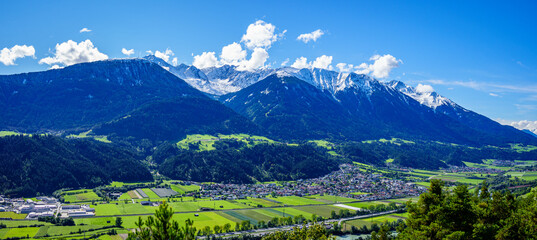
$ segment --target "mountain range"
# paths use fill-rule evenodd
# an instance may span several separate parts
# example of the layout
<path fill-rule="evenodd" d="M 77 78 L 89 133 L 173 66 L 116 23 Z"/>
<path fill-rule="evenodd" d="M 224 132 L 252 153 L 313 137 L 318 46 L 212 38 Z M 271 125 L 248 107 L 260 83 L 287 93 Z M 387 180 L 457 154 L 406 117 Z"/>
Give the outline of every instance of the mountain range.
<path fill-rule="evenodd" d="M 230 65 L 201 69 L 183 64 L 173 66 L 154 56 L 148 56 L 141 59 L 120 59 L 78 64 L 63 68 L 39 72 L 0 76 L 0 131 L 74 133 L 92 130 L 92 134 L 105 135 L 118 139 L 146 139 L 154 142 L 179 140 L 187 134 L 245 133 L 264 135 L 283 140 L 330 139 L 338 141 L 375 139 L 391 137 L 431 140 L 472 145 L 504 145 L 508 143 L 537 144 L 537 138 L 509 126 L 504 126 L 484 116 L 466 109 L 435 92 L 421 92 L 399 81 L 382 82 L 365 75 L 350 73 L 342 73 L 321 69 L 297 69 L 289 67 L 251 71 L 240 71 Z"/>

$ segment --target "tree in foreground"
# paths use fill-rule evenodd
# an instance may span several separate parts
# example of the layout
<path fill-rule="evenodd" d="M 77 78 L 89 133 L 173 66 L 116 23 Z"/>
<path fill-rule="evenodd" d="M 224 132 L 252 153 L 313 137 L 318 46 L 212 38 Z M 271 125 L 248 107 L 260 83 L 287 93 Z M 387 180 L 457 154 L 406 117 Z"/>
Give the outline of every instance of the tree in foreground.
<path fill-rule="evenodd" d="M 330 235 L 325 227 L 319 224 L 314 224 L 314 225 L 307 227 L 304 224 L 301 228 L 297 227 L 290 231 L 281 231 L 269 234 L 263 237 L 262 240 L 323 240 L 336 239 Z"/>
<path fill-rule="evenodd" d="M 184 227 L 180 227 L 178 222 L 171 219 L 173 215 L 173 209 L 165 202 L 163 202 L 156 211 L 154 216 L 149 216 L 145 222 L 140 216 L 137 223 L 136 221 L 136 227 L 135 231 L 130 233 L 127 239 L 132 240 L 191 240 L 196 239 L 196 229 L 193 225 L 193 221 L 186 219 Z"/>
<path fill-rule="evenodd" d="M 397 239 L 410 239 L 414 240 L 427 239 L 535 239 L 537 235 L 537 189 L 535 189 L 526 196 L 516 198 L 509 192 L 489 192 L 485 181 L 480 189 L 476 190 L 476 194 L 471 194 L 466 185 L 457 185 L 451 193 L 445 189 L 444 184 L 441 180 L 431 180 L 428 192 L 422 194 L 417 203 L 407 202 L 409 216 L 405 224 L 399 227 Z"/>

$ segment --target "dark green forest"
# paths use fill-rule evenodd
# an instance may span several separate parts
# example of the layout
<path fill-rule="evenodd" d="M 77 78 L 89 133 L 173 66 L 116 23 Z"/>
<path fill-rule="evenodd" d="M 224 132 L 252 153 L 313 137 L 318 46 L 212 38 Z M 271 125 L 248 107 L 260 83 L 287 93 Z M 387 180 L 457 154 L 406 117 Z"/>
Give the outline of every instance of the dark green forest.
<path fill-rule="evenodd" d="M 30 137 L 20 135 L 18 136 L 8 136 L 0 138 L 0 186 L 0 193 L 9 196 L 33 196 L 41 194 L 49 194 L 61 188 L 90 188 L 109 183 L 114 180 L 119 181 L 144 181 L 153 179 L 148 169 L 142 164 L 140 157 L 132 152 L 113 145 L 90 140 L 74 139 L 70 140 L 58 137 L 34 135 Z"/>
<path fill-rule="evenodd" d="M 162 162 L 159 168 L 160 173 L 173 179 L 200 181 L 242 183 L 252 183 L 256 181 L 293 180 L 318 177 L 338 169 L 339 161 L 322 150 L 309 145 L 290 146 L 279 144 L 260 144 L 249 148 L 237 141 L 220 141 L 215 144 L 216 150 L 206 151 L 183 150 L 169 145 L 162 146 L 153 154 L 153 159 L 158 163 Z"/>

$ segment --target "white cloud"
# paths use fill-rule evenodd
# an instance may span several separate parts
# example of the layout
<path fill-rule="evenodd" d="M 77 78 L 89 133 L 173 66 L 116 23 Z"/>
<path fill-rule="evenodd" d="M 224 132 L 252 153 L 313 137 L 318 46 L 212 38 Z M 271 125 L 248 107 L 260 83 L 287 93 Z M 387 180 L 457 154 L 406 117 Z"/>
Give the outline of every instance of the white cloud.
<path fill-rule="evenodd" d="M 331 56 L 323 55 L 321 56 L 316 58 L 316 60 L 312 62 L 307 62 L 307 58 L 303 57 L 297 58 L 293 64 L 292 63 L 291 67 L 299 69 L 306 68 L 318 68 L 331 70 L 334 68 L 329 64 L 331 64 L 333 57 Z"/>
<path fill-rule="evenodd" d="M 266 61 L 269 57 L 268 53 L 265 49 L 261 48 L 255 48 L 252 54 L 250 59 L 248 61 L 244 61 L 238 68 L 240 70 L 252 70 L 263 67 Z"/>
<path fill-rule="evenodd" d="M 526 120 L 516 121 L 511 121 L 500 119 L 496 120 L 501 124 L 505 125 L 509 125 L 521 130 L 522 130 L 526 129 L 531 131 L 536 134 L 537 134 L 537 121 L 530 121 Z"/>
<path fill-rule="evenodd" d="M 416 88 L 416 92 L 419 93 L 430 93 L 434 92 L 434 88 L 430 85 L 417 84 L 419 85 Z"/>
<path fill-rule="evenodd" d="M 290 61 L 289 58 L 286 58 L 281 64 L 281 66 L 286 66 L 289 62 Z"/>
<path fill-rule="evenodd" d="M 59 69 L 64 68 L 59 66 L 59 65 L 54 65 L 49 68 L 51 69 Z"/>
<path fill-rule="evenodd" d="M 331 70 L 333 69 L 331 65 L 333 57 L 331 56 L 323 55 L 319 57 L 312 63 L 312 67 L 315 68 L 319 68 Z"/>
<path fill-rule="evenodd" d="M 245 49 L 244 51 L 239 43 L 233 42 L 233 43 L 223 47 L 222 52 L 220 56 L 222 64 L 239 65 L 244 61 L 247 55 L 247 53 Z"/>
<path fill-rule="evenodd" d="M 16 45 L 9 49 L 7 48 L 3 48 L 0 52 L 0 62 L 7 66 L 10 65 L 15 65 L 15 60 L 18 58 L 23 58 L 29 56 L 31 56 L 35 58 L 35 50 L 33 46 L 21 45 L 23 46 L 17 45 Z"/>
<path fill-rule="evenodd" d="M 93 31 L 87 28 L 82 28 L 80 31 L 80 33 L 89 32 Z"/>
<path fill-rule="evenodd" d="M 396 59 L 396 58 L 389 54 L 387 54 L 382 56 L 378 55 L 374 55 L 374 56 L 370 58 L 370 60 L 374 60 L 374 64 L 370 65 L 371 70 L 371 74 L 373 77 L 380 78 L 385 78 L 389 76 L 389 74 L 393 68 L 397 68 L 398 67 L 401 60 Z"/>
<path fill-rule="evenodd" d="M 494 93 L 489 93 L 489 95 L 495 97 L 499 97 L 499 95 Z"/>
<path fill-rule="evenodd" d="M 171 63 L 173 66 L 177 66 L 178 64 L 178 58 L 176 57 L 174 58 L 173 59 Z"/>
<path fill-rule="evenodd" d="M 312 31 L 314 32 L 302 34 L 297 37 L 297 40 L 304 41 L 302 42 L 307 43 L 310 41 L 314 41 L 314 42 L 324 34 L 324 32 L 320 29 L 314 31 Z"/>
<path fill-rule="evenodd" d="M 69 40 L 60 44 L 56 44 L 55 50 L 54 57 L 50 57 L 44 58 L 39 61 L 40 64 L 46 64 L 51 65 L 59 63 L 67 66 L 78 63 L 96 61 L 108 59 L 107 55 L 100 52 L 98 50 L 89 39 L 79 43 Z"/>
<path fill-rule="evenodd" d="M 128 49 L 122 48 L 122 50 L 121 50 L 123 54 L 129 56 L 133 54 L 134 54 L 134 49 L 126 50 Z"/>
<path fill-rule="evenodd" d="M 270 48 L 273 42 L 274 42 L 281 38 L 285 34 L 286 30 L 279 34 L 274 34 L 275 26 L 269 23 L 267 23 L 261 20 L 256 21 L 256 22 L 249 25 L 246 32 L 242 37 L 241 42 L 244 42 L 246 46 L 250 49 L 259 48 Z"/>
<path fill-rule="evenodd" d="M 340 69 L 341 72 L 354 72 L 358 74 L 370 74 L 376 78 L 385 78 L 389 77 L 389 75 L 392 69 L 398 67 L 400 62 L 401 63 L 403 62 L 399 59 L 397 59 L 390 54 L 382 55 L 375 55 L 370 58 L 370 61 L 375 61 L 371 64 L 363 63 L 357 66 L 350 64 L 343 63 L 339 63 L 335 66 Z"/>
<path fill-rule="evenodd" d="M 154 55 L 159 58 L 163 59 L 164 61 L 168 62 L 170 57 L 174 55 L 173 51 L 168 48 L 163 52 L 161 52 L 157 50 Z"/>
<path fill-rule="evenodd" d="M 339 72 L 351 72 L 355 70 L 355 68 L 353 64 L 339 63 L 337 64 L 336 65 L 337 69 L 338 67 Z"/>
<path fill-rule="evenodd" d="M 299 57 L 301 58 L 297 58 L 293 64 L 292 63 L 291 67 L 299 69 L 305 68 L 309 68 L 310 66 L 311 65 L 307 62 L 307 58 L 303 57 Z"/>
<path fill-rule="evenodd" d="M 218 61 L 215 55 L 215 52 L 204 52 L 200 55 L 198 55 L 194 56 L 194 60 L 193 65 L 196 67 L 201 69 L 204 68 L 212 67 L 217 66 L 218 62 Z"/>

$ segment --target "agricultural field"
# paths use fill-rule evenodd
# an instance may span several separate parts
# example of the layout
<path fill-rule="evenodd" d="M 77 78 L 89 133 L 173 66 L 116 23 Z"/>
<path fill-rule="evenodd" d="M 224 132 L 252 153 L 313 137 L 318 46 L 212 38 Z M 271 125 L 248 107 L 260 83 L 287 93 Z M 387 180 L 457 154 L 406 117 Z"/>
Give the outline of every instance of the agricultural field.
<path fill-rule="evenodd" d="M 184 193 L 191 192 L 195 192 L 200 190 L 200 186 L 192 184 L 193 185 L 187 185 L 175 184 L 177 185 L 172 185 L 181 191 L 179 191 L 175 190 L 172 186 L 173 191 L 174 190 L 180 193 L 182 192 Z"/>
<path fill-rule="evenodd" d="M 19 237 L 17 238 L 25 237 L 32 238 L 36 235 L 40 228 L 41 227 L 27 227 L 25 228 L 13 228 L 1 229 L 0 232 L 0 238 L 4 239 L 5 238 L 10 238 Z"/>
<path fill-rule="evenodd" d="M 141 190 L 145 193 L 148 198 L 153 199 L 159 199 L 160 197 L 154 192 L 150 189 L 148 188 L 142 188 Z"/>
<path fill-rule="evenodd" d="M 275 201 L 280 202 L 285 205 L 290 205 L 294 206 L 299 205 L 306 205 L 319 204 L 323 204 L 323 202 L 318 201 L 302 197 L 294 196 L 284 196 L 282 197 L 275 197 L 277 198 L 270 197 L 267 199 L 271 199 Z"/>
<path fill-rule="evenodd" d="M 440 174 L 432 177 L 430 178 L 436 179 L 440 179 L 447 182 L 456 182 L 469 184 L 474 185 L 476 185 L 483 182 L 486 178 L 477 177 L 472 175 L 468 176 L 464 174 L 456 173 L 443 173 L 445 174 Z"/>
<path fill-rule="evenodd" d="M 399 219 L 403 219 L 405 218 L 395 215 L 384 215 L 386 216 L 381 216 L 370 218 L 358 219 L 345 222 L 342 227 L 344 229 L 350 229 L 352 225 L 358 228 L 359 228 L 365 225 L 369 228 L 370 228 L 372 224 L 380 224 L 386 222 L 391 222 L 396 221 Z"/>
<path fill-rule="evenodd" d="M 106 186 L 109 187 L 121 187 L 130 185 L 145 184 L 143 185 L 147 184 L 151 184 L 154 182 L 132 182 L 134 183 L 128 182 L 122 182 L 114 181 L 110 184 Z"/>
<path fill-rule="evenodd" d="M 532 180 L 536 180 L 537 178 L 537 172 L 506 172 L 505 175 L 510 175 L 511 177 L 511 179 L 518 178 L 525 180 L 531 181 Z"/>
<path fill-rule="evenodd" d="M 178 194 L 177 193 L 177 192 L 173 190 L 165 188 L 151 188 L 151 192 L 152 191 L 161 198 L 164 198 Z"/>
<path fill-rule="evenodd" d="M 19 219 L 25 219 L 27 215 L 28 214 L 18 214 L 14 212 L 0 212 L 0 218 L 4 218 Z"/>
<path fill-rule="evenodd" d="M 252 198 L 248 197 L 250 198 L 244 199 L 235 200 L 235 202 L 241 203 L 249 206 L 250 207 L 254 208 L 260 205 L 263 207 L 268 207 L 281 206 L 282 204 L 277 203 L 263 199 L 257 198 Z"/>
<path fill-rule="evenodd" d="M 92 190 L 90 189 L 83 189 L 79 190 L 75 190 L 62 192 L 62 198 L 63 196 L 65 202 L 71 203 L 80 202 L 85 202 L 102 199 Z"/>
<path fill-rule="evenodd" d="M 344 202 L 350 202 L 357 201 L 356 199 L 350 198 L 342 197 L 331 195 L 322 195 L 324 196 L 317 195 L 313 195 L 311 196 L 307 196 L 304 198 L 312 199 L 325 203 Z M 366 194 L 368 193 L 363 193 Z"/>
<path fill-rule="evenodd" d="M 305 212 L 309 213 L 309 215 L 316 214 L 317 216 L 321 216 L 325 218 L 327 218 L 331 216 L 331 212 L 334 211 L 338 214 L 340 210 L 343 210 L 347 208 L 342 208 L 330 205 L 324 205 L 322 206 L 311 206 L 293 207 L 296 209 Z M 353 213 L 355 211 L 349 210 Z"/>

